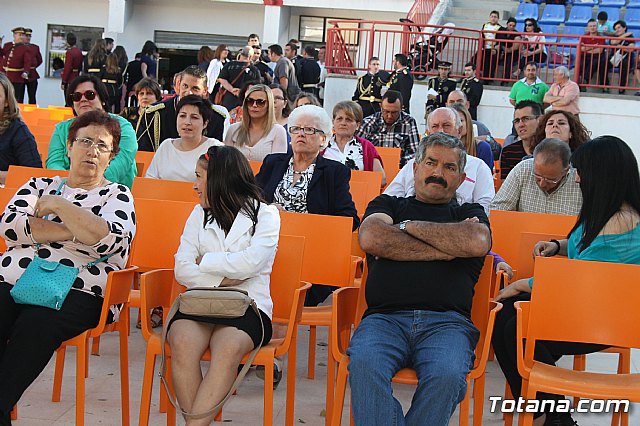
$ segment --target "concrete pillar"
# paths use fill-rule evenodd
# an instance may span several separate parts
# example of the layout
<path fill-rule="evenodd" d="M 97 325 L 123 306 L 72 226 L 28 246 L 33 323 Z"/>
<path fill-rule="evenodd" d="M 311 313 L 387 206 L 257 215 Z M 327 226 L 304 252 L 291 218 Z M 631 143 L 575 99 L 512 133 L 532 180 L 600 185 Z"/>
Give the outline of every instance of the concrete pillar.
<path fill-rule="evenodd" d="M 123 33 L 127 18 L 127 5 L 125 0 L 109 0 L 108 19 L 107 23 L 107 27 L 104 33 Z"/>
<path fill-rule="evenodd" d="M 284 6 L 265 5 L 264 16 L 264 32 L 261 38 L 263 46 L 268 46 L 272 44 L 281 44 L 286 43 L 289 31 L 290 7 Z"/>

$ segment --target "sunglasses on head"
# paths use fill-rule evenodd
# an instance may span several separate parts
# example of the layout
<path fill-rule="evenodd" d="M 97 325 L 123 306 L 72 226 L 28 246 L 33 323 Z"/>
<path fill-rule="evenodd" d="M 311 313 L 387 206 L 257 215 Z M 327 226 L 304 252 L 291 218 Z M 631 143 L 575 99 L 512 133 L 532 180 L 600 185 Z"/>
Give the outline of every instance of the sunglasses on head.
<path fill-rule="evenodd" d="M 73 93 L 69 95 L 72 101 L 75 102 L 80 102 L 83 96 L 89 101 L 91 101 L 95 99 L 97 95 L 95 91 L 91 90 L 88 90 L 84 92 L 73 92 Z"/>
<path fill-rule="evenodd" d="M 246 102 L 249 106 L 254 105 L 252 106 L 263 107 L 266 105 L 267 101 L 268 100 L 263 99 L 259 99 L 249 98 L 250 97 L 246 98 Z"/>

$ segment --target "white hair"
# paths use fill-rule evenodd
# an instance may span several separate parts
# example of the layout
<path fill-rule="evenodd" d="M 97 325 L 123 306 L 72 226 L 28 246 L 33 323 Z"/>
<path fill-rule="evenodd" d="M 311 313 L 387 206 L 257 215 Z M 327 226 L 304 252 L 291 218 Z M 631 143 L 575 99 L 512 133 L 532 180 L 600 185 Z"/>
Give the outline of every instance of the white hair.
<path fill-rule="evenodd" d="M 288 124 L 289 128 L 300 125 L 298 124 L 302 117 L 306 117 L 312 119 L 316 128 L 323 131 L 327 138 L 331 136 L 332 130 L 332 122 L 328 114 L 323 108 L 313 105 L 304 105 L 294 109 L 288 117 Z"/>
<path fill-rule="evenodd" d="M 431 128 L 430 127 L 431 116 L 438 111 L 447 111 L 449 114 L 454 123 L 456 129 L 458 129 L 462 126 L 462 122 L 461 119 L 458 114 L 454 109 L 447 107 L 439 107 L 430 113 L 427 118 L 427 129 Z"/>
<path fill-rule="evenodd" d="M 556 72 L 557 71 L 561 73 L 567 78 L 569 78 L 570 74 L 570 73 L 567 67 L 565 66 L 560 66 L 556 68 Z"/>

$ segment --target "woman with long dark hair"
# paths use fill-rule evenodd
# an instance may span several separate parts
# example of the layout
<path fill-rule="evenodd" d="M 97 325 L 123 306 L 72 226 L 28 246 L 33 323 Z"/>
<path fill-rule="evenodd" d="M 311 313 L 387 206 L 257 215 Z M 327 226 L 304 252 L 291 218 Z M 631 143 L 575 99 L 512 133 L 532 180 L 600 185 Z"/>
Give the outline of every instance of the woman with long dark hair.
<path fill-rule="evenodd" d="M 265 204 L 248 162 L 243 154 L 235 148 L 226 146 L 212 146 L 198 161 L 195 168 L 196 180 L 193 186 L 201 199 L 187 221 L 175 259 L 175 273 L 177 281 L 188 287 L 232 286 L 245 290 L 258 306 L 264 327 L 264 335 L 257 314 L 250 308 L 243 317 L 228 319 L 192 316 L 178 312 L 169 325 L 168 339 L 172 353 L 172 370 L 174 389 L 181 408 L 186 412 L 199 413 L 209 410 L 224 398 L 236 377 L 237 368 L 244 355 L 257 346 L 268 343 L 272 334 L 272 302 L 269 289 L 269 278 L 279 238 L 280 218 L 276 207 Z M 199 361 L 208 348 L 211 352 L 211 364 L 203 378 Z M 210 424 L 212 417 L 199 420 L 197 424 Z M 227 238 L 233 229 L 233 238 Z"/>
<path fill-rule="evenodd" d="M 575 115 L 568 111 L 552 109 L 539 118 L 532 148 L 535 148 L 544 138 L 556 138 L 565 142 L 569 145 L 571 152 L 575 152 L 578 147 L 590 140 L 591 133 L 580 121 Z"/>
<path fill-rule="evenodd" d="M 207 70 L 206 70 L 209 94 L 212 95 L 211 100 L 213 103 L 214 89 L 219 90 L 219 85 L 217 82 L 218 77 L 224 65 L 228 62 L 228 58 L 229 50 L 226 44 L 220 44 L 216 49 L 212 58 L 209 63 Z"/>
<path fill-rule="evenodd" d="M 142 54 L 141 59 L 141 69 L 143 78 L 148 77 L 152 78 L 157 79 L 157 61 L 159 54 L 157 46 L 152 41 L 148 40 L 144 44 L 140 54 Z"/>
<path fill-rule="evenodd" d="M 542 31 L 538 25 L 537 19 L 532 18 L 527 18 L 525 21 L 525 32 L 521 34 L 521 39 L 526 42 L 520 45 L 520 58 L 517 70 L 515 70 L 512 76 L 513 78 L 517 79 L 527 63 L 533 61 L 537 63 L 545 64 L 547 60 L 547 53 L 545 45 L 546 41 L 545 36 L 540 34 Z"/>
<path fill-rule="evenodd" d="M 547 256 L 563 255 L 573 259 L 632 264 L 640 264 L 640 177 L 637 160 L 627 144 L 616 136 L 601 136 L 579 147 L 572 156 L 571 162 L 577 170 L 577 177 L 582 193 L 583 203 L 576 223 L 566 239 L 538 242 L 533 250 L 533 256 Z M 515 281 L 504 288 L 496 299 L 505 305 L 496 318 L 492 343 L 500 366 L 516 399 L 521 395 L 522 380 L 518 372 L 516 360 L 516 313 L 513 305 L 516 301 L 529 300 L 534 283 L 531 278 Z M 562 342 L 537 342 L 534 360 L 553 365 L 563 355 L 584 354 L 603 350 L 603 346 L 590 344 Z M 534 424 L 543 424 L 566 425 L 575 425 L 568 413 L 547 412 L 538 414 Z M 542 393 L 537 393 L 540 400 L 560 400 L 565 396 Z"/>
<path fill-rule="evenodd" d="M 91 49 L 87 54 L 83 62 L 83 68 L 84 74 L 100 76 L 103 67 L 106 63 L 107 54 L 104 39 L 100 39 L 95 41 Z"/>

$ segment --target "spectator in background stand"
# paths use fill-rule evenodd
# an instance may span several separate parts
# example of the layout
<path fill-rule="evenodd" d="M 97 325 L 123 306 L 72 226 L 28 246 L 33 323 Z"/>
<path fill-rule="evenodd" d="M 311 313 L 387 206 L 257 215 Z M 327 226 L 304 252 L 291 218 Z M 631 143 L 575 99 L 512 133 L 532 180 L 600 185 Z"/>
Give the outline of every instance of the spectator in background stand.
<path fill-rule="evenodd" d="M 520 50 L 520 59 L 517 67 L 512 76 L 513 78 L 517 79 L 527 63 L 532 61 L 544 64 L 547 60 L 547 53 L 545 45 L 546 39 L 544 35 L 538 35 L 542 32 L 536 20 L 532 18 L 527 18 L 525 21 L 525 31 L 521 36 L 523 41 L 526 41 L 530 43 L 522 43 Z"/>
<path fill-rule="evenodd" d="M 210 100 L 213 101 L 213 98 L 220 86 L 217 81 L 221 70 L 228 61 L 229 48 L 224 44 L 220 44 L 216 49 L 206 71 L 207 76 L 208 90 L 210 96 Z"/>
<path fill-rule="evenodd" d="M 525 77 L 520 80 L 515 82 L 511 89 L 509 96 L 509 101 L 514 108 L 519 102 L 526 100 L 530 100 L 543 105 L 545 95 L 549 89 L 549 86 L 539 78 L 537 74 L 538 68 L 535 62 L 531 61 L 526 65 L 524 73 Z"/>
<path fill-rule="evenodd" d="M 4 185 L 8 167 L 12 165 L 41 168 L 42 164 L 34 136 L 23 121 L 16 101 L 13 86 L 5 74 L 0 74 L 0 184 Z"/>
<path fill-rule="evenodd" d="M 553 70 L 553 78 L 554 82 L 544 97 L 544 103 L 551 105 L 552 109 L 569 111 L 578 117 L 580 111 L 579 104 L 580 90 L 578 85 L 570 79 L 570 74 L 568 68 L 565 66 L 561 66 Z"/>
<path fill-rule="evenodd" d="M 128 56 L 124 47 L 120 45 L 119 45 L 114 48 L 113 53 L 118 59 L 118 66 L 122 69 L 120 70 L 125 70 L 127 66 L 128 62 Z"/>
<path fill-rule="evenodd" d="M 582 53 L 582 72 L 580 80 L 580 85 L 585 85 L 590 83 L 594 73 L 598 76 L 597 85 L 608 85 L 609 83 L 607 66 L 608 62 L 606 47 L 606 39 L 599 37 L 596 20 L 589 19 L 585 36 L 581 38 L 580 49 Z M 605 86 L 602 93 L 609 93 L 609 89 Z"/>
<path fill-rule="evenodd" d="M 67 33 L 66 38 L 68 48 L 65 57 L 65 64 L 62 76 L 61 88 L 63 91 L 65 98 L 65 106 L 70 107 L 72 103 L 69 98 L 67 92 L 67 88 L 71 81 L 78 77 L 82 68 L 83 56 L 82 51 L 76 46 L 77 40 L 76 36 L 72 33 Z"/>
<path fill-rule="evenodd" d="M 610 61 L 612 66 L 620 66 L 620 75 L 619 86 L 627 86 L 629 70 L 635 64 L 634 60 L 636 56 L 632 50 L 618 49 L 613 49 Z M 627 30 L 627 25 L 625 21 L 619 20 L 614 24 L 614 28 L 616 37 L 610 40 L 610 45 L 612 46 L 629 47 L 630 48 L 635 46 L 633 33 Z M 625 89 L 619 89 L 619 94 L 624 94 Z"/>
<path fill-rule="evenodd" d="M 135 56 L 134 60 L 128 63 L 123 73 L 123 80 L 126 86 L 125 106 L 134 107 L 137 105 L 137 100 L 134 93 L 136 84 L 143 79 L 141 68 L 141 54 L 139 51 Z"/>
<path fill-rule="evenodd" d="M 152 41 L 148 40 L 144 44 L 141 53 L 141 71 L 143 77 L 151 77 L 157 80 L 157 62 L 159 55 L 158 49 L 156 45 Z"/>
<path fill-rule="evenodd" d="M 482 35 L 485 41 L 482 49 L 483 65 L 482 73 L 484 79 L 493 78 L 496 73 L 496 69 L 498 65 L 499 51 L 499 46 L 496 41 L 497 35 L 497 31 L 501 31 L 505 29 L 499 24 L 499 12 L 495 10 L 490 12 L 489 18 L 489 22 L 485 23 L 482 28 Z"/>
<path fill-rule="evenodd" d="M 274 76 L 274 82 L 280 84 L 286 93 L 289 101 L 293 102 L 300 90 L 296 76 L 295 68 L 293 64 L 287 57 L 283 56 L 283 51 L 280 45 L 275 44 L 268 47 L 270 60 L 275 63 Z"/>
<path fill-rule="evenodd" d="M 614 27 L 613 23 L 608 20 L 608 13 L 603 10 L 598 13 L 597 18 L 597 24 L 598 33 L 602 36 L 615 36 Z"/>
<path fill-rule="evenodd" d="M 496 39 L 502 41 L 498 42 L 502 57 L 503 71 L 500 78 L 505 79 L 510 79 L 519 61 L 519 56 L 520 44 L 516 42 L 521 39 L 521 35 L 518 33 L 516 28 L 517 22 L 515 18 L 511 17 L 507 19 L 506 27 L 496 35 Z M 507 82 L 503 81 L 502 80 L 501 86 Z"/>

